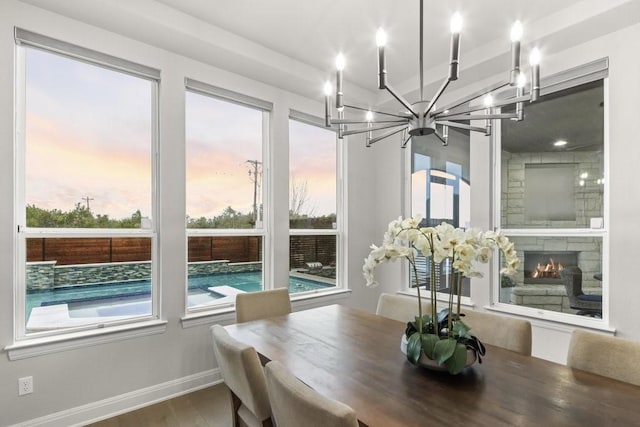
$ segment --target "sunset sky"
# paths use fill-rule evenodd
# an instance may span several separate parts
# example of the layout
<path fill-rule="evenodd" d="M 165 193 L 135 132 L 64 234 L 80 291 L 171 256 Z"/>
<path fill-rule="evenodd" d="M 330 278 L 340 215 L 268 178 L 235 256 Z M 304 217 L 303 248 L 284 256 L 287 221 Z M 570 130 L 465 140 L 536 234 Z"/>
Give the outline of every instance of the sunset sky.
<path fill-rule="evenodd" d="M 71 210 L 86 197 L 92 198 L 90 205 L 92 212 L 115 218 L 128 217 L 138 209 L 146 216 L 151 216 L 152 82 L 27 47 L 26 122 L 26 171 L 25 182 L 26 202 L 47 209 Z M 246 160 L 262 160 L 262 112 L 187 91 L 186 100 L 187 215 L 194 217 L 218 215 L 227 205 L 246 214 L 252 211 L 254 185 L 248 172 L 252 167 Z M 335 133 L 292 121 L 290 128 L 291 152 L 291 172 L 296 182 L 308 182 L 308 206 L 316 216 L 335 212 Z"/>

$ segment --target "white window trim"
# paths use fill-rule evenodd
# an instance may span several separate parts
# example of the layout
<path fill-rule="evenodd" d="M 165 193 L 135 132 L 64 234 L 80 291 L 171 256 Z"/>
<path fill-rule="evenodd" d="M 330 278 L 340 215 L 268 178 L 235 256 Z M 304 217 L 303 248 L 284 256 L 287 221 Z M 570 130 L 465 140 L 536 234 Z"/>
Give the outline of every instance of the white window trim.
<path fill-rule="evenodd" d="M 541 94 L 544 95 L 598 80 L 603 80 L 604 118 L 604 161 L 603 170 L 605 178 L 604 189 L 604 204 L 603 208 L 604 224 L 602 229 L 575 228 L 569 229 L 544 229 L 538 228 L 516 229 L 500 228 L 501 213 L 501 143 L 500 122 L 496 123 L 492 137 L 493 145 L 493 204 L 492 208 L 494 228 L 499 229 L 507 236 L 552 236 L 575 237 L 602 237 L 602 271 L 603 275 L 602 288 L 602 315 L 601 319 L 504 303 L 499 301 L 500 288 L 498 256 L 492 260 L 490 304 L 486 309 L 546 321 L 557 324 L 578 326 L 611 333 L 616 331 L 610 326 L 609 281 L 609 211 L 609 173 L 609 101 L 608 58 L 598 60 L 557 73 L 542 80 L 541 85 Z"/>
<path fill-rule="evenodd" d="M 262 273 L 264 289 L 271 289 L 272 285 L 268 279 L 271 275 L 272 257 L 269 250 L 271 230 L 269 229 L 271 210 L 268 205 L 270 200 L 270 167 L 269 162 L 271 115 L 274 103 L 189 78 L 185 78 L 185 94 L 189 92 L 261 111 L 262 115 L 262 198 L 261 203 L 263 208 L 262 227 L 249 229 L 194 229 L 185 227 L 186 231 L 186 247 L 188 251 L 188 237 L 233 237 L 258 236 L 262 238 Z M 185 276 L 185 315 L 182 322 L 192 323 L 188 319 L 208 318 L 231 312 L 235 309 L 235 303 L 213 303 L 205 306 L 195 307 L 188 307 L 188 252 L 184 256 L 187 266 Z"/>
<path fill-rule="evenodd" d="M 160 277 L 159 273 L 157 220 L 159 216 L 159 208 L 157 200 L 159 115 L 158 110 L 158 92 L 160 71 L 152 68 L 18 28 L 14 28 L 14 34 L 16 43 L 15 120 L 15 152 L 14 167 L 17 172 L 14 196 L 14 260 L 15 269 L 14 280 L 14 344 L 6 347 L 6 350 L 15 355 L 21 354 L 20 348 L 43 348 L 53 343 L 73 341 L 71 348 L 87 345 L 84 340 L 77 339 L 94 336 L 102 336 L 113 332 L 163 324 L 160 320 Z M 25 179 L 24 174 L 25 167 L 26 83 L 26 48 L 35 48 L 57 55 L 98 66 L 117 72 L 122 72 L 153 82 L 151 97 L 152 130 L 151 135 L 151 209 L 153 222 L 151 229 L 72 229 L 32 228 L 26 227 Z M 26 304 L 26 239 L 33 237 L 39 238 L 46 237 L 56 238 L 69 237 L 81 238 L 90 237 L 147 237 L 151 239 L 151 302 L 152 311 L 149 316 L 136 316 L 115 322 L 106 322 L 42 332 L 27 333 L 25 316 Z M 58 350 L 36 350 L 33 355 L 37 355 Z M 65 349 L 65 344 L 53 347 Z M 30 349 L 26 354 L 32 355 Z"/>
<path fill-rule="evenodd" d="M 336 140 L 336 228 L 330 229 L 295 229 L 289 228 L 289 236 L 332 235 L 336 237 L 336 287 L 328 290 L 318 290 L 302 293 L 299 295 L 320 294 L 325 293 L 329 294 L 338 291 L 348 290 L 347 271 L 347 267 L 348 263 L 346 246 L 347 242 L 346 218 L 348 217 L 347 207 L 346 180 L 345 176 L 346 152 L 344 139 L 338 138 L 337 128 L 325 126 L 324 119 L 291 108 L 289 114 L 289 119 L 334 132 Z"/>

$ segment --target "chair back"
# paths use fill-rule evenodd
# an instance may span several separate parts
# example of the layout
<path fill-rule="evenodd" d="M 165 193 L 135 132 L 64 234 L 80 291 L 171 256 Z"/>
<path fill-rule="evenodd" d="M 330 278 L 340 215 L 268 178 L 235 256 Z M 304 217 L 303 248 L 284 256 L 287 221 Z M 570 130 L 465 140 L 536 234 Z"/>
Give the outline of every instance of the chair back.
<path fill-rule="evenodd" d="M 628 383 L 640 386 L 640 371 L 638 367 L 640 363 L 640 342 L 579 330 L 573 330 L 568 352 L 567 365 L 571 367 Z"/>
<path fill-rule="evenodd" d="M 376 314 L 384 317 L 403 322 L 407 322 L 414 321 L 416 316 L 418 315 L 418 302 L 417 298 L 411 296 L 382 293 L 379 298 L 376 311 Z M 431 309 L 431 304 L 427 301 L 422 301 L 422 310 L 423 314 L 429 314 Z"/>
<path fill-rule="evenodd" d="M 255 292 L 238 293 L 236 296 L 236 321 L 238 323 L 267 318 L 275 316 L 288 314 L 292 311 L 288 288 L 278 288 L 278 289 Z"/>
<path fill-rule="evenodd" d="M 274 422 L 279 427 L 357 427 L 358 423 L 355 411 L 345 404 L 322 395 L 309 387 L 289 372 L 283 365 L 276 361 L 272 361 L 267 364 L 265 368 L 266 379 L 271 401 Z"/>
<path fill-rule="evenodd" d="M 214 325 L 210 328 L 212 335 L 214 352 L 223 380 L 232 393 L 239 401 L 240 405 L 234 405 L 234 419 L 239 415 L 247 425 L 263 425 L 263 422 L 271 417 L 271 411 L 264 372 L 258 356 L 254 348 L 231 337 L 221 325 Z"/>
<path fill-rule="evenodd" d="M 531 323 L 527 320 L 489 313 L 469 310 L 461 310 L 466 315 L 462 317 L 462 321 L 471 328 L 470 333 L 480 339 L 482 343 L 504 348 L 525 355 L 531 356 L 532 338 L 532 334 Z"/>
<path fill-rule="evenodd" d="M 572 306 L 580 305 L 579 304 L 578 296 L 583 294 L 582 287 L 582 272 L 580 268 L 576 266 L 568 266 L 560 271 L 560 275 L 569 299 L 571 307 Z"/>

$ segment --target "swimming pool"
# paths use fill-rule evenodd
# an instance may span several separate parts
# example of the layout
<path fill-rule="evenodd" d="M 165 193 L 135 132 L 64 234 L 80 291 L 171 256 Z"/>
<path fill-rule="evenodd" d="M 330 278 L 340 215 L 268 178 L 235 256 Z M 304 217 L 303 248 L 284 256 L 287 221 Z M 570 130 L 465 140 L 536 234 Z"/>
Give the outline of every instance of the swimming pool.
<path fill-rule="evenodd" d="M 58 288 L 54 290 L 38 290 L 27 292 L 26 299 L 26 319 L 29 319 L 33 307 L 48 306 L 59 304 L 68 304 L 70 317 L 90 315 L 104 316 L 113 313 L 120 315 L 141 315 L 150 314 L 151 310 L 150 300 L 151 290 L 151 280 L 138 280 L 125 282 L 107 283 Z M 193 307 L 214 303 L 226 296 L 209 289 L 219 286 L 228 286 L 244 292 L 254 292 L 262 289 L 262 272 L 244 272 L 240 273 L 219 274 L 204 276 L 188 277 L 188 307 Z M 289 293 L 297 293 L 336 286 L 331 283 L 305 278 L 289 276 Z M 138 304 L 146 300 L 147 304 Z"/>

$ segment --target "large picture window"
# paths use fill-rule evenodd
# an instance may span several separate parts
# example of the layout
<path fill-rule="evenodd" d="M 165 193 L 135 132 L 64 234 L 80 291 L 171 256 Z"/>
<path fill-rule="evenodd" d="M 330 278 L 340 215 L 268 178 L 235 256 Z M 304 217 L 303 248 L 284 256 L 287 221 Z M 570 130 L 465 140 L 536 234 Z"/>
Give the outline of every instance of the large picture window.
<path fill-rule="evenodd" d="M 304 116 L 294 116 L 289 122 L 289 195 L 289 226 L 290 230 L 289 247 L 290 292 L 316 292 L 336 286 L 340 266 L 338 264 L 340 244 L 339 222 L 338 211 L 339 144 L 336 132 L 319 126 L 310 121 L 304 121 Z"/>
<path fill-rule="evenodd" d="M 526 106 L 526 119 L 521 122 L 503 122 L 497 139 L 500 148 L 496 150 L 500 172 L 496 181 L 499 185 L 499 217 L 501 230 L 514 242 L 521 262 L 519 272 L 514 277 L 501 277 L 497 301 L 522 312 L 554 312 L 599 318 L 603 316 L 606 285 L 606 241 L 605 194 L 606 190 L 605 109 L 606 61 L 602 60 L 551 78 L 543 88 L 543 95 L 538 102 Z"/>
<path fill-rule="evenodd" d="M 153 194 L 157 79 L 157 71 L 71 46 L 64 56 L 42 48 L 42 36 L 38 48 L 31 46 L 29 33 L 18 33 L 18 73 L 19 89 L 17 114 L 18 144 L 16 215 L 18 226 L 18 279 L 16 296 L 18 312 L 18 337 L 109 325 L 156 316 L 157 299 L 154 260 L 156 236 L 154 218 L 155 207 Z M 59 51 L 65 43 L 56 43 Z M 93 62 L 98 56 L 100 65 Z"/>
<path fill-rule="evenodd" d="M 187 309 L 197 310 L 234 304 L 236 293 L 258 291 L 265 288 L 264 279 L 265 215 L 267 211 L 265 204 L 264 154 L 268 138 L 269 104 L 238 94 L 233 94 L 221 89 L 188 79 L 186 95 L 186 201 L 188 248 Z"/>

